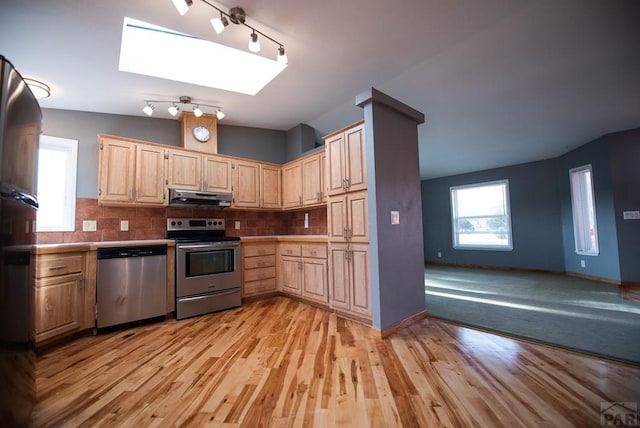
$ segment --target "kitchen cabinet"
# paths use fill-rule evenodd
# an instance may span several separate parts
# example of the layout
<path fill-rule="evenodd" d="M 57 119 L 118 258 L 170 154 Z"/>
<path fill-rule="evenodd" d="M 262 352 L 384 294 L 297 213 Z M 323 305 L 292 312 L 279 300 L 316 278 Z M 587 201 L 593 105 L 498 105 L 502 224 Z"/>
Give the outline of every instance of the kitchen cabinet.
<path fill-rule="evenodd" d="M 135 204 L 163 206 L 167 204 L 166 169 L 166 158 L 167 150 L 161 147 L 141 143 L 117 137 L 105 136 L 99 136 L 99 176 L 98 203 L 109 205 L 128 205 Z"/>
<path fill-rule="evenodd" d="M 328 195 L 334 195 L 349 192 L 367 189 L 365 153 L 364 124 L 360 123 L 325 137 L 325 144 L 327 168 L 326 174 Z"/>
<path fill-rule="evenodd" d="M 324 163 L 325 157 L 324 152 L 312 154 L 286 164 L 282 166 L 283 186 L 283 208 L 296 208 L 309 206 L 320 205 L 325 201 L 325 192 L 323 188 Z"/>
<path fill-rule="evenodd" d="M 282 209 L 281 196 L 281 166 L 245 160 L 236 160 L 233 164 L 234 171 L 233 186 L 233 206 L 237 208 L 267 208 Z"/>
<path fill-rule="evenodd" d="M 227 193 L 231 193 L 232 189 L 232 163 L 231 159 L 219 156 L 207 155 L 181 150 L 171 149 L 168 154 L 169 172 L 168 187 L 184 190 L 193 190 L 197 191 L 201 190 L 213 192 Z"/>
<path fill-rule="evenodd" d="M 329 196 L 327 203 L 327 229 L 330 241 L 345 242 L 356 242 L 363 243 L 369 241 L 368 232 L 368 219 L 367 190 L 335 196 Z"/>
<path fill-rule="evenodd" d="M 242 294 L 243 298 L 266 295 L 277 292 L 276 281 L 276 242 L 272 243 L 243 243 L 242 246 L 243 259 L 242 263 L 243 269 L 243 281 Z"/>
<path fill-rule="evenodd" d="M 369 255 L 369 245 L 329 243 L 330 298 L 329 302 L 331 307 L 344 314 L 366 319 L 370 321 L 371 317 L 370 284 Z"/>
<path fill-rule="evenodd" d="M 32 323 L 32 334 L 35 345 L 39 346 L 46 342 L 68 336 L 86 328 L 84 316 L 85 296 L 85 253 L 72 253 L 34 255 L 31 292 L 33 304 Z"/>
<path fill-rule="evenodd" d="M 280 243 L 280 259 L 281 273 L 279 281 L 282 293 L 298 296 L 303 299 L 326 305 L 328 304 L 327 259 L 327 248 L 326 244 L 290 243 Z"/>

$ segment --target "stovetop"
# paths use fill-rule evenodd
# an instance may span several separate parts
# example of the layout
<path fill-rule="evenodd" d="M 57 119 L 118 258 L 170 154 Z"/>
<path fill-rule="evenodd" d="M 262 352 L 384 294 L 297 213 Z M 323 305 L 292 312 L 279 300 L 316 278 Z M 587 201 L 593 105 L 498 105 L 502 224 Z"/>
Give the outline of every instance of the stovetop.
<path fill-rule="evenodd" d="M 236 237 L 225 236 L 225 223 L 224 219 L 216 218 L 167 218 L 167 238 L 175 240 L 180 243 L 192 242 L 211 242 L 238 241 L 241 239 Z"/>

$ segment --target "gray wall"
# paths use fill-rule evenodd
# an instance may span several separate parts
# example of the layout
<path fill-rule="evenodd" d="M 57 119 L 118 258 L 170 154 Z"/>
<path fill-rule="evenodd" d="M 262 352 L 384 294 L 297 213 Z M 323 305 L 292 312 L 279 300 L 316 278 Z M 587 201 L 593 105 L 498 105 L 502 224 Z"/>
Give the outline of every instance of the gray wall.
<path fill-rule="evenodd" d="M 530 163 L 424 181 L 422 185 L 425 260 L 469 264 L 516 267 L 549 270 L 563 270 L 563 252 L 562 231 L 555 160 Z M 509 179 L 513 247 L 512 251 L 469 250 L 453 249 L 449 187 L 491 181 Z M 439 250 L 442 255 L 441 259 L 436 256 Z"/>
<path fill-rule="evenodd" d="M 104 133 L 174 146 L 181 145 L 180 124 L 178 120 L 164 119 L 51 109 L 43 109 L 43 134 L 53 136 L 79 140 L 77 193 L 78 197 L 96 198 L 98 185 L 98 157 L 97 134 Z M 282 131 L 224 125 L 218 124 L 218 153 L 274 163 L 285 163 L 286 133 Z"/>
<path fill-rule="evenodd" d="M 307 152 L 316 148 L 315 135 L 315 130 L 310 126 L 301 123 L 286 132 L 286 162 L 297 159 Z"/>
<path fill-rule="evenodd" d="M 420 176 L 418 154 L 418 137 L 417 124 L 424 122 L 424 116 L 417 111 L 410 112 L 413 116 L 407 116 L 407 106 L 373 89 L 372 102 L 359 103 L 364 109 L 368 196 L 372 307 L 373 327 L 384 329 L 424 311 L 424 260 L 422 238 L 422 205 L 420 195 Z M 399 211 L 400 221 L 398 225 L 391 225 L 391 211 Z"/>
<path fill-rule="evenodd" d="M 640 264 L 638 246 L 640 239 L 640 220 L 623 220 L 623 211 L 640 211 L 640 192 L 636 191 L 640 184 L 640 128 L 606 135 L 555 159 L 424 181 L 422 188 L 425 260 L 470 264 L 566 271 L 618 281 L 640 283 Z M 509 178 L 514 251 L 453 250 L 452 246 L 449 186 L 495 180 Z M 569 175 L 569 169 L 587 164 L 592 164 L 600 254 L 596 256 L 577 255 L 575 251 Z M 580 267 L 581 259 L 585 261 L 585 268 Z M 442 252 L 442 258 L 437 257 L 438 250 Z"/>

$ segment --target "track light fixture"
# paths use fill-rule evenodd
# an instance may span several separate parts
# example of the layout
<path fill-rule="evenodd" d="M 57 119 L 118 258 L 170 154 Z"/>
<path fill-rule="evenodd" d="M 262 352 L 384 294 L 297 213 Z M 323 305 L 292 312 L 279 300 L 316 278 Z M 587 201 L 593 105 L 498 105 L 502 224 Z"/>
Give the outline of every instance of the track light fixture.
<path fill-rule="evenodd" d="M 154 106 L 152 103 L 158 104 L 162 103 L 166 103 L 170 104 L 167 110 L 172 116 L 176 116 L 180 110 L 180 105 L 193 105 L 193 112 L 196 117 L 201 117 L 204 113 L 200 107 L 208 107 L 216 110 L 215 113 L 219 121 L 225 117 L 221 107 L 213 105 L 192 102 L 191 96 L 180 96 L 178 100 L 144 100 L 145 104 L 142 111 L 149 116 L 152 116 L 154 110 Z"/>
<path fill-rule="evenodd" d="M 235 24 L 244 26 L 252 30 L 248 46 L 249 50 L 255 53 L 260 51 L 261 47 L 258 38 L 258 34 L 279 46 L 276 52 L 276 60 L 281 63 L 288 63 L 288 59 L 284 52 L 284 45 L 276 40 L 263 33 L 245 22 L 246 14 L 242 7 L 232 7 L 227 13 L 206 0 L 200 0 L 205 4 L 216 10 L 220 13 L 220 17 L 211 18 L 210 22 L 217 34 L 222 33 L 229 24 L 230 21 Z M 187 13 L 194 0 L 171 0 L 181 16 Z"/>

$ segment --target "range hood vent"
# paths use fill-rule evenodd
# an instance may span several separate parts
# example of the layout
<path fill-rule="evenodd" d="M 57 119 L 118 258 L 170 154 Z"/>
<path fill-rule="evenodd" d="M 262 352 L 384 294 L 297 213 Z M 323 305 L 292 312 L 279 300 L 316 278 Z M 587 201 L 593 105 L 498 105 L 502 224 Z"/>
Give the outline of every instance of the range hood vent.
<path fill-rule="evenodd" d="M 202 206 L 211 206 L 223 208 L 231 206 L 232 198 L 232 193 L 218 193 L 197 191 L 174 189 L 170 189 L 170 197 L 169 201 L 170 205 L 186 205 L 191 206 L 195 205 Z"/>

